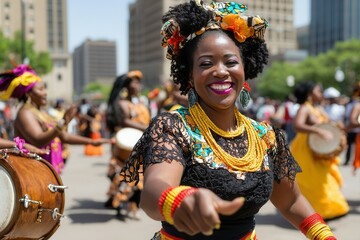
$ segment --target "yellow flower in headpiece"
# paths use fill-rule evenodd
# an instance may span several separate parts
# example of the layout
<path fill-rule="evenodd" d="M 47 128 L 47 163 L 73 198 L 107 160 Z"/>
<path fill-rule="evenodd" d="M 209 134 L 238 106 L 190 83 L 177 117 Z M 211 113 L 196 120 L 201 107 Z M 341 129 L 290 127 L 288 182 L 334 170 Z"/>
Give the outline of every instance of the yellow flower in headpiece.
<path fill-rule="evenodd" d="M 237 41 L 242 42 L 243 42 L 249 37 L 253 36 L 254 32 L 254 28 L 249 28 L 246 21 L 237 14 L 229 14 L 223 17 L 221 25 L 222 29 L 227 30 L 234 32 L 234 35 Z"/>

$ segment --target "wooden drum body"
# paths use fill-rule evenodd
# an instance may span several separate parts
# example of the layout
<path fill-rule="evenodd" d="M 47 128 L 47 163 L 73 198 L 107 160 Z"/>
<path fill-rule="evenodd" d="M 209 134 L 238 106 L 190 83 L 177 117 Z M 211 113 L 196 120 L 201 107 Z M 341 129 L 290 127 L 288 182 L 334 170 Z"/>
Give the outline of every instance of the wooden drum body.
<path fill-rule="evenodd" d="M 49 239 L 55 232 L 60 225 L 60 220 L 63 215 L 65 198 L 64 193 L 65 186 L 62 185 L 62 180 L 50 164 L 35 154 L 24 154 L 16 149 L 2 149 L 0 152 L 0 230 L 0 239 Z"/>
<path fill-rule="evenodd" d="M 323 123 L 316 126 L 318 127 L 331 132 L 333 135 L 333 139 L 329 141 L 327 141 L 320 137 L 319 135 L 315 134 L 310 134 L 308 139 L 308 143 L 310 148 L 312 151 L 314 156 L 320 159 L 331 159 L 339 155 L 346 147 L 346 136 L 344 131 L 339 128 L 336 124 L 332 123 Z"/>

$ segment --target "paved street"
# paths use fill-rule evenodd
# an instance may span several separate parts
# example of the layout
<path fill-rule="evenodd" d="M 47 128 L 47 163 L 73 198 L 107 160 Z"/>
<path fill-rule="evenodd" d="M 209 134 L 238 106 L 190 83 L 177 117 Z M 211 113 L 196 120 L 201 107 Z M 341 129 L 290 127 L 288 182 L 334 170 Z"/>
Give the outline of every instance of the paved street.
<path fill-rule="evenodd" d="M 54 240 L 71 240 L 76 239 L 97 240 L 101 239 L 105 240 L 117 240 L 121 239 L 134 240 L 148 240 L 152 237 L 153 233 L 159 229 L 160 224 L 150 219 L 141 211 L 139 221 L 128 219 L 123 221 L 116 218 L 114 210 L 104 209 L 103 204 L 106 199 L 106 193 L 109 182 L 106 176 L 107 166 L 109 159 L 109 146 L 105 146 L 105 154 L 100 157 L 88 157 L 83 154 L 84 146 L 71 146 L 71 156 L 61 177 L 65 185 L 70 188 L 66 190 L 65 209 L 64 214 L 67 216 L 60 222 L 62 223 L 51 239 Z M 349 215 L 337 220 L 330 221 L 329 224 L 338 238 L 338 240 L 354 240 L 359 239 L 357 231 L 360 225 L 360 170 L 355 178 L 351 172 L 351 168 L 340 166 L 344 179 L 343 191 L 351 207 L 351 211 Z M 302 234 L 289 225 L 276 211 L 272 205 L 268 203 L 257 216 L 257 235 L 260 240 L 298 240 L 305 239 Z"/>

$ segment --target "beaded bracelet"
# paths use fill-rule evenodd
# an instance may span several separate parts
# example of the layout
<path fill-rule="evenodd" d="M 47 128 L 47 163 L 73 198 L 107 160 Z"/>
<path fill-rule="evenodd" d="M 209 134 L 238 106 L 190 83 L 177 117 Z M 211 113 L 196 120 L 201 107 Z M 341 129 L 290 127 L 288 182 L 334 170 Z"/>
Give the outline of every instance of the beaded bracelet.
<path fill-rule="evenodd" d="M 315 213 L 310 216 L 303 220 L 304 221 L 300 224 L 299 228 L 304 235 L 306 235 L 306 237 L 310 239 L 325 240 L 336 240 L 335 236 L 333 234 L 328 226 L 323 219 L 318 213 Z"/>
<path fill-rule="evenodd" d="M 173 217 L 175 211 L 180 205 L 182 201 L 185 197 L 190 195 L 194 193 L 197 189 L 189 186 L 180 186 L 176 187 L 171 187 L 165 190 L 161 195 L 159 199 L 158 205 L 161 213 L 165 220 L 166 221 L 171 224 L 174 224 Z"/>

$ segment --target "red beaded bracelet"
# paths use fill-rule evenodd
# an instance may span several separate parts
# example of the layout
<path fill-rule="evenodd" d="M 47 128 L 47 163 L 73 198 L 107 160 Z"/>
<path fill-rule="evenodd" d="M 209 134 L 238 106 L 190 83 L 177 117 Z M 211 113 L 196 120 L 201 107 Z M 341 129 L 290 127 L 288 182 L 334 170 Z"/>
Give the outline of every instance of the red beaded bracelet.
<path fill-rule="evenodd" d="M 164 191 L 162 193 L 159 199 L 158 204 L 159 209 L 162 215 L 163 215 L 163 206 L 166 198 L 168 194 L 173 188 L 174 187 L 170 187 L 168 188 Z"/>
<path fill-rule="evenodd" d="M 197 189 L 195 188 L 190 188 L 182 191 L 177 195 L 171 207 L 171 217 L 173 217 L 176 209 L 179 207 L 183 199 L 188 196 L 194 193 Z"/>
<path fill-rule="evenodd" d="M 300 224 L 299 228 L 304 235 L 306 235 L 307 231 L 316 223 L 318 222 L 325 223 L 323 219 L 320 214 L 316 213 L 315 213 L 310 216 L 304 219 L 302 223 Z"/>
<path fill-rule="evenodd" d="M 168 223 L 173 224 L 173 215 L 175 211 L 180 205 L 182 200 L 187 196 L 188 196 L 196 191 L 198 189 L 188 186 L 180 186 L 176 187 L 170 187 L 163 192 L 160 197 L 158 203 L 159 208 L 161 213 L 164 218 Z"/>

